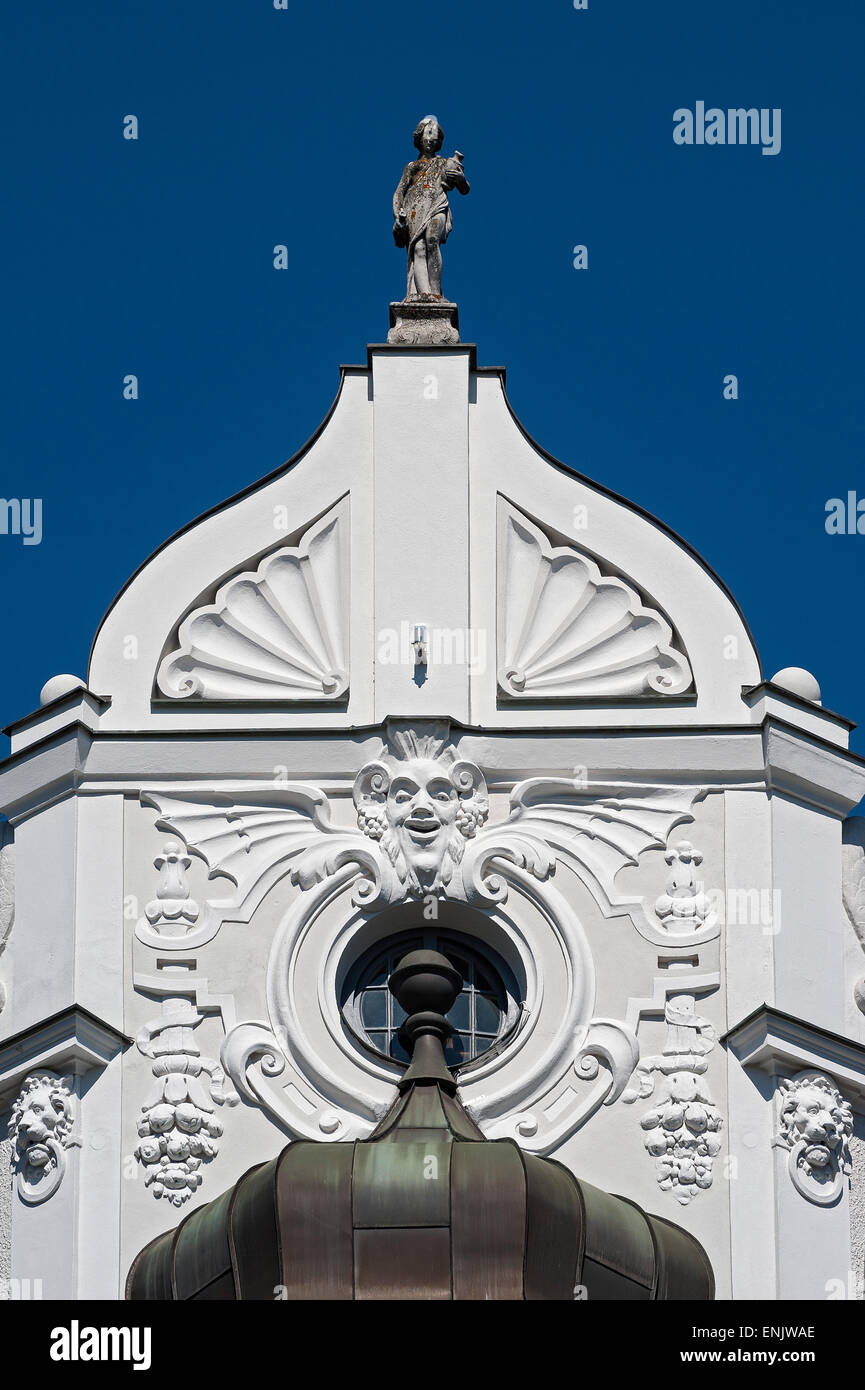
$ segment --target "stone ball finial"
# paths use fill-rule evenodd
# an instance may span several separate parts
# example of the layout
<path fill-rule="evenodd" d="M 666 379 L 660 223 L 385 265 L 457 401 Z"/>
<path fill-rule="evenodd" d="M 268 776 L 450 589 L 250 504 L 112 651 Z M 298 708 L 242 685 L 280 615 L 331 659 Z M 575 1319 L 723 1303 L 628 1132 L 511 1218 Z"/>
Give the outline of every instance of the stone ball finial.
<path fill-rule="evenodd" d="M 408 1015 L 423 1012 L 435 1012 L 445 1016 L 452 1007 L 462 985 L 462 977 L 443 954 L 429 950 L 416 950 L 405 955 L 391 974 L 388 983 L 391 992 Z"/>
<path fill-rule="evenodd" d="M 42 687 L 39 699 L 40 707 L 44 707 L 54 701 L 79 689 L 86 689 L 85 682 L 79 677 L 69 674 L 58 674 L 48 680 Z"/>
<path fill-rule="evenodd" d="M 445 1015 L 452 1008 L 463 982 L 460 974 L 443 955 L 435 951 L 419 950 L 407 954 L 392 973 L 388 982 L 391 992 L 408 1015 L 398 1035 L 411 1056 L 412 1062 L 399 1083 L 399 1089 L 404 1092 L 416 1083 L 436 1083 L 452 1095 L 457 1089 L 445 1060 L 444 1047 L 453 1030 Z"/>
<path fill-rule="evenodd" d="M 814 676 L 805 669 L 797 667 L 787 667 L 776 673 L 772 678 L 772 684 L 777 685 L 795 695 L 812 703 L 821 704 L 821 692 L 819 684 Z"/>

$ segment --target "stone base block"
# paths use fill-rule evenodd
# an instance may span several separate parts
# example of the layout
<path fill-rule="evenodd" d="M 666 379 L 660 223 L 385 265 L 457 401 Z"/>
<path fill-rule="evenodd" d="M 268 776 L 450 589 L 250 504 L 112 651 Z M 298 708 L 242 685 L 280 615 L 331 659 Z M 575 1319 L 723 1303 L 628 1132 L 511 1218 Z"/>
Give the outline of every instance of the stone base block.
<path fill-rule="evenodd" d="M 458 309 L 456 303 L 431 297 L 413 299 L 390 304 L 390 329 L 387 336 L 388 343 L 401 345 L 422 346 L 436 346 L 456 344 L 460 341 L 458 327 Z"/>

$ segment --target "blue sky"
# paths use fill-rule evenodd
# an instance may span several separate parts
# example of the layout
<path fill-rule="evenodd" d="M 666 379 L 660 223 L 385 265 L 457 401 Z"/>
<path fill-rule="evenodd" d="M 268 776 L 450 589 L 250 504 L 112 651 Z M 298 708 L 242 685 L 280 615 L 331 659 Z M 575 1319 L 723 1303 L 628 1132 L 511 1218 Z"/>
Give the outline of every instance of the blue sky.
<path fill-rule="evenodd" d="M 863 463 L 862 79 L 865 6 L 768 0 L 690 6 L 640 0 L 552 0 L 424 6 L 290 3 L 284 12 L 270 0 L 72 5 L 52 1 L 6 13 L 2 79 L 6 277 L 0 497 L 42 499 L 42 543 L 0 533 L 3 633 L 0 724 L 34 709 L 42 682 L 59 671 L 84 674 L 91 637 L 115 593 L 143 559 L 176 528 L 289 458 L 323 419 L 337 388 L 339 363 L 364 361 L 366 342 L 385 338 L 388 302 L 403 295 L 404 257 L 392 244 L 390 200 L 420 115 L 436 112 L 473 185 L 446 249 L 444 291 L 460 302 L 461 330 L 485 364 L 507 364 L 510 400 L 527 429 L 552 454 L 659 515 L 708 559 L 736 595 L 754 632 L 766 673 L 801 664 L 818 675 L 827 707 L 865 721 L 860 610 L 865 536 L 826 534 L 826 500 L 865 490 Z M 674 144 L 673 111 L 696 105 L 782 109 L 782 149 Z M 122 399 L 125 374 L 139 376 L 139 400 Z M 139 140 L 123 140 L 123 116 L 138 116 Z M 274 245 L 288 245 L 290 269 L 273 269 Z M 588 246 L 588 270 L 572 268 L 575 244 Z M 739 400 L 722 398 L 726 374 L 738 376 Z"/>

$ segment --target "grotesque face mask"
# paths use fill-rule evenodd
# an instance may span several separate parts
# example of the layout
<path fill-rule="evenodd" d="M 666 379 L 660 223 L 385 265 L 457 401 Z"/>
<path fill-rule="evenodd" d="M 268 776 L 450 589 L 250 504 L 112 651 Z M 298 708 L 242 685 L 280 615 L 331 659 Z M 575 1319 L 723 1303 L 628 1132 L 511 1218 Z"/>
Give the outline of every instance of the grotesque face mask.
<path fill-rule="evenodd" d="M 459 801 L 456 789 L 448 777 L 444 776 L 438 763 L 432 760 L 415 760 L 406 764 L 390 785 L 386 801 L 386 816 L 388 825 L 406 859 L 416 864 L 424 872 L 432 871 L 441 862 L 456 821 Z"/>
<path fill-rule="evenodd" d="M 488 815 L 488 800 L 483 775 L 474 764 L 457 760 L 448 751 L 438 756 L 424 756 L 425 748 L 415 756 L 399 757 L 388 754 L 382 762 L 368 764 L 357 776 L 354 792 L 360 830 L 379 841 L 408 892 L 417 896 L 443 892 L 464 852 L 466 839 L 472 837 Z"/>

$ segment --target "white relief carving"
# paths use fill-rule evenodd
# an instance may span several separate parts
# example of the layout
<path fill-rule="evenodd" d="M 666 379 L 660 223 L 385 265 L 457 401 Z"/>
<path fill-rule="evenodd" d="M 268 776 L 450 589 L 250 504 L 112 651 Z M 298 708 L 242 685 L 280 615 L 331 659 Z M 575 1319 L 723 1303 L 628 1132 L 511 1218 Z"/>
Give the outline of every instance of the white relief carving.
<path fill-rule="evenodd" d="M 503 901 L 508 887 L 501 868 L 508 862 L 543 880 L 554 872 L 556 858 L 561 858 L 581 870 L 605 911 L 617 905 L 638 909 L 641 900 L 620 898 L 615 889 L 615 879 L 624 865 L 635 865 L 645 851 L 663 848 L 673 826 L 692 819 L 691 804 L 703 794 L 694 788 L 663 789 L 621 785 L 587 783 L 578 790 L 569 779 L 532 778 L 515 786 L 511 796 L 511 812 L 507 821 L 483 831 L 467 852 L 463 872 L 466 899 L 486 902 Z"/>
<path fill-rule="evenodd" d="M 293 1138 L 321 1139 L 323 1135 L 341 1140 L 366 1137 L 391 1104 L 397 1067 L 387 1067 L 348 1044 L 337 995 L 336 962 L 330 958 L 327 935 L 320 929 L 315 936 L 324 956 L 314 976 L 318 983 L 318 999 L 310 998 L 308 990 L 297 991 L 297 958 L 313 928 L 319 928 L 321 915 L 335 899 L 347 899 L 357 868 L 348 863 L 296 898 L 274 936 L 266 973 L 269 1022 L 244 1021 L 228 1030 L 220 1052 L 223 1066 L 240 1093 L 275 1119 Z M 363 919 L 362 910 L 352 904 L 342 919 L 328 929 L 345 942 Z M 309 1018 L 325 1022 L 332 1047 L 308 1037 Z M 350 1080 L 344 1076 L 347 1059 Z"/>
<path fill-rule="evenodd" d="M 697 879 L 696 871 L 703 857 L 688 840 L 682 840 L 670 848 L 665 856 L 667 864 L 671 866 L 664 893 L 655 902 L 655 913 L 670 934 L 677 937 L 689 937 L 717 924 L 718 919 L 709 897 L 703 890 L 703 883 Z"/>
<path fill-rule="evenodd" d="M 675 644 L 670 624 L 660 612 L 644 605 L 635 589 L 620 577 L 604 573 L 593 559 L 572 545 L 555 546 L 537 526 L 502 497 L 499 536 L 499 687 L 508 697 L 542 699 L 606 699 L 680 695 L 693 689 L 693 677 L 687 657 Z"/>
<path fill-rule="evenodd" d="M 367 1135 L 390 1102 L 399 1069 L 360 1052 L 348 1040 L 339 1006 L 337 981 L 344 972 L 344 955 L 366 917 L 359 907 L 335 916 L 326 910 L 337 900 L 347 901 L 352 869 L 346 865 L 295 900 L 276 932 L 267 969 L 268 1022 L 241 1023 L 227 1034 L 222 1050 L 223 1066 L 241 1093 L 264 1109 L 294 1137 L 319 1139 L 332 1125 L 338 1139 Z M 566 967 L 567 998 L 551 1020 L 543 1011 L 544 982 L 535 968 L 536 941 L 520 933 L 511 939 L 518 950 L 527 985 L 526 1021 L 507 1049 L 482 1061 L 462 1083 L 465 1105 L 489 1137 L 515 1135 L 530 1152 L 545 1153 L 557 1147 L 603 1104 L 612 1104 L 626 1083 L 640 1054 L 632 1029 L 616 1020 L 591 1018 L 595 987 L 592 955 L 583 931 L 560 894 L 514 865 L 505 867 L 516 893 L 535 904 L 538 928 L 549 932 Z M 310 940 L 315 941 L 313 975 L 318 983 L 314 1002 L 298 984 L 298 963 Z M 310 1020 L 327 1025 L 328 1046 L 310 1032 Z M 486 911 L 495 920 L 501 909 L 496 905 Z"/>
<path fill-rule="evenodd" d="M 177 647 L 160 664 L 156 682 L 159 693 L 174 699 L 321 701 L 340 700 L 348 688 L 346 637 L 349 607 L 348 586 L 349 505 L 346 497 L 307 530 L 297 547 L 285 547 L 266 556 L 256 569 L 232 576 L 217 592 L 215 602 L 195 610 L 180 624 Z"/>
<path fill-rule="evenodd" d="M 650 939 L 669 944 L 670 935 L 648 912 L 644 899 L 620 895 L 614 884 L 620 870 L 651 850 L 663 850 L 674 826 L 693 819 L 691 805 L 705 793 L 694 787 L 663 788 L 611 783 L 576 785 L 571 779 L 532 778 L 514 788 L 508 821 L 488 827 L 489 800 L 483 771 L 450 747 L 448 724 L 424 720 L 409 726 L 390 720 L 380 757 L 362 768 L 353 784 L 358 830 L 333 828 L 323 791 L 297 783 L 255 790 L 238 803 L 196 791 L 185 797 L 148 791 L 141 800 L 159 809 L 159 827 L 181 837 L 208 865 L 211 877 L 225 875 L 237 887 L 229 915 L 247 920 L 255 906 L 286 873 L 302 889 L 274 938 L 267 974 L 268 1020 L 242 1022 L 226 1033 L 222 1061 L 239 1092 L 267 1110 L 290 1134 L 311 1139 L 333 1131 L 339 1138 L 367 1134 L 386 1103 L 396 1072 L 361 1057 L 347 1035 L 337 1004 L 336 965 L 322 957 L 317 1017 L 325 1021 L 333 1046 L 327 1058 L 305 1024 L 310 1002 L 295 995 L 297 953 L 326 904 L 345 899 L 334 942 L 350 920 L 357 926 L 383 907 L 432 895 L 481 909 L 489 918 L 505 906 L 512 891 L 552 931 L 567 961 L 570 997 L 544 1048 L 501 1081 L 499 1057 L 473 1068 L 467 1103 L 486 1133 L 517 1134 L 533 1152 L 548 1152 L 579 1127 L 595 1109 L 618 1098 L 639 1055 L 633 1026 L 592 1016 L 594 969 L 588 944 L 564 897 L 550 883 L 559 860 L 571 866 L 597 899 L 605 916 L 626 916 Z M 505 1051 L 508 1064 L 532 1037 L 542 992 L 540 984 L 525 1025 Z M 530 946 L 521 954 L 527 977 L 534 975 Z"/>
<path fill-rule="evenodd" d="M 619 1020 L 593 1018 L 585 1029 L 571 1066 L 562 1074 L 554 1074 L 544 1093 L 536 1096 L 532 1110 L 508 1114 L 498 1119 L 491 1118 L 490 1098 L 483 1095 L 472 1099 L 466 1107 L 483 1129 L 487 1139 L 514 1138 L 526 1152 L 545 1154 L 557 1148 L 602 1105 L 611 1105 L 622 1095 L 638 1061 L 639 1047 L 636 1037 L 630 1028 Z M 575 1075 L 581 1083 L 596 1082 L 587 1090 L 583 1085 L 576 1090 L 571 1083 Z"/>
<path fill-rule="evenodd" d="M 656 1159 L 657 1181 L 663 1191 L 670 1191 L 685 1206 L 700 1191 L 712 1185 L 713 1162 L 721 1147 L 719 1132 L 724 1122 L 712 1099 L 705 1076 L 715 1036 L 710 1021 L 696 1013 L 694 993 L 669 994 L 663 1007 L 667 1032 L 662 1054 L 643 1058 L 636 1067 L 637 1085 L 622 1093 L 626 1104 L 655 1095 L 655 1105 L 640 1117 L 646 1150 Z M 656 1081 L 661 1083 L 656 1095 Z"/>
<path fill-rule="evenodd" d="M 393 726 L 379 759 L 364 766 L 356 777 L 353 792 L 359 830 L 334 829 L 326 796 L 315 787 L 289 783 L 260 794 L 256 803 L 232 804 L 227 798 L 202 795 L 181 799 L 155 792 L 142 795 L 141 801 L 159 810 L 157 825 L 178 835 L 207 862 L 212 876 L 223 874 L 237 885 L 240 902 L 267 876 L 269 887 L 275 870 L 290 871 L 292 880 L 306 890 L 330 877 L 345 864 L 354 864 L 360 881 L 354 886 L 355 902 L 378 905 L 430 894 L 465 897 L 458 869 L 468 841 L 475 836 L 489 814 L 485 777 L 474 763 L 458 759 L 447 743 L 448 727 L 431 721 L 422 731 Z"/>
<path fill-rule="evenodd" d="M 513 788 L 509 819 L 493 827 L 486 826 L 489 807 L 485 778 L 476 763 L 458 758 L 448 742 L 448 726 L 431 721 L 410 729 L 391 724 L 381 756 L 358 772 L 353 791 L 359 830 L 334 829 L 326 796 L 318 789 L 294 782 L 258 793 L 255 802 L 233 803 L 226 798 L 197 793 L 183 798 L 157 792 L 142 794 L 141 801 L 159 810 L 158 826 L 177 835 L 209 865 L 210 876 L 225 875 L 238 887 L 235 908 L 253 893 L 259 898 L 286 871 L 305 891 L 347 865 L 355 865 L 354 902 L 371 908 L 431 894 L 482 905 L 506 901 L 508 890 L 507 863 L 542 882 L 554 874 L 557 857 L 571 863 L 586 880 L 605 912 L 630 912 L 638 930 L 653 942 L 668 943 L 669 934 L 649 918 L 642 899 L 619 896 L 614 886 L 618 872 L 650 849 L 663 849 L 674 826 L 693 819 L 691 804 L 706 793 L 694 787 L 650 788 L 625 784 L 589 783 L 577 790 L 572 780 L 541 778 L 525 781 Z M 717 922 L 707 921 L 699 940 L 718 933 Z"/>
<path fill-rule="evenodd" d="M 145 915 L 152 928 L 159 934 L 172 935 L 185 934 L 189 927 L 195 923 L 200 913 L 199 905 L 191 898 L 186 875 L 192 861 L 179 844 L 170 840 L 156 858 L 154 864 L 159 871 L 159 882 L 155 898 L 145 906 Z"/>
<path fill-rule="evenodd" d="M 592 1020 L 588 1032 L 577 1053 L 574 1065 L 575 1074 L 582 1080 L 592 1080 L 600 1073 L 601 1062 L 606 1064 L 612 1077 L 609 1093 L 604 1103 L 611 1104 L 621 1095 L 632 1075 L 639 1058 L 639 1047 L 635 1036 L 629 1027 L 618 1020 L 597 1018 Z"/>
<path fill-rule="evenodd" d="M 779 1088 L 781 1104 L 777 1144 L 789 1150 L 788 1169 L 794 1185 L 801 1195 L 817 1205 L 831 1205 L 840 1197 L 844 1180 L 853 1171 L 849 1142 L 853 1128 L 852 1108 L 842 1095 L 832 1077 L 816 1071 L 803 1071 L 791 1079 L 783 1079 Z"/>
<path fill-rule="evenodd" d="M 142 1116 L 138 1124 L 139 1142 L 133 1153 L 145 1169 L 145 1185 L 151 1186 L 156 1199 L 165 1196 L 173 1205 L 180 1206 L 202 1185 L 201 1165 L 215 1157 L 223 1127 L 215 1115 L 215 1104 L 237 1105 L 238 1096 L 224 1088 L 225 1076 L 219 1063 L 201 1055 L 192 1032 L 205 1015 L 187 998 L 167 996 L 163 998 L 161 1014 L 144 1025 L 136 1041 L 141 1052 L 152 1060 L 155 1086 L 142 1107 Z"/>
<path fill-rule="evenodd" d="M 360 830 L 379 845 L 399 884 L 409 896 L 445 895 L 464 854 L 467 842 L 482 828 L 490 812 L 485 778 L 476 763 L 457 759 L 453 749 L 446 744 L 447 727 L 428 733 L 418 733 L 411 729 L 394 730 L 381 760 L 367 764 L 356 777 L 353 794 Z"/>
<path fill-rule="evenodd" d="M 227 1035 L 221 1051 L 222 1063 L 241 1095 L 267 1112 L 285 1128 L 292 1138 L 319 1140 L 323 1138 L 342 1140 L 365 1138 L 388 1107 L 383 1103 L 377 1105 L 370 1119 L 352 1113 L 347 1107 L 334 1108 L 332 1101 L 326 1097 L 291 1063 L 272 1029 L 266 1022 L 252 1021 L 239 1024 Z"/>
<path fill-rule="evenodd" d="M 80 1140 L 73 1135 L 74 1117 L 73 1096 L 69 1080 L 50 1073 L 41 1072 L 26 1078 L 11 1111 L 9 1131 L 13 1144 L 13 1161 L 17 1174 L 17 1189 L 22 1200 L 31 1205 L 43 1202 L 59 1188 L 66 1170 L 66 1149 L 80 1145 Z"/>
<path fill-rule="evenodd" d="M 144 916 L 138 919 L 135 929 L 136 938 L 149 947 L 165 951 L 196 949 L 211 940 L 218 932 L 225 913 L 231 906 L 231 899 L 207 901 L 203 910 L 191 896 L 187 876 L 192 861 L 181 843 L 168 841 L 153 862 L 160 874 L 155 898 L 146 904 Z M 146 795 L 141 795 L 142 804 L 149 804 Z"/>
<path fill-rule="evenodd" d="M 237 889 L 233 901 L 210 902 L 207 908 L 236 912 L 251 899 L 256 904 L 281 876 L 288 873 L 305 888 L 333 874 L 342 864 L 351 863 L 359 880 L 354 889 L 360 900 L 375 899 L 381 890 L 381 875 L 388 863 L 378 848 L 361 831 L 337 829 L 330 823 L 330 806 L 324 793 L 314 786 L 291 782 L 254 791 L 255 800 L 236 802 L 226 796 L 196 791 L 179 798 L 174 793 L 149 792 L 140 794 L 141 804 L 158 810 L 157 828 L 179 835 L 190 851 L 205 861 L 211 878 L 226 877 Z M 293 865 L 303 855 L 304 869 L 293 872 Z M 183 944 L 192 945 L 193 933 Z"/>

